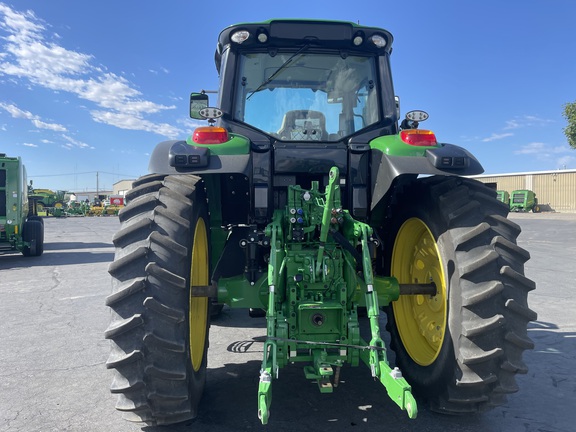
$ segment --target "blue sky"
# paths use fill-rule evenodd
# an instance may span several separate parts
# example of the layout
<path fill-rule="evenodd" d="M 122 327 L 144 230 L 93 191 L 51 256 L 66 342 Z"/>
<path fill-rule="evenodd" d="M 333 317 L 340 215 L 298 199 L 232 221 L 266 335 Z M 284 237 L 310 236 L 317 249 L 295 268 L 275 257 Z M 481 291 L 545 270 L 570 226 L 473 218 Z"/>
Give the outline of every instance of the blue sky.
<path fill-rule="evenodd" d="M 218 80 L 213 59 L 218 32 L 230 24 L 274 18 L 316 18 L 352 21 L 389 30 L 395 37 L 392 63 L 396 94 L 401 98 L 402 113 L 415 108 L 427 111 L 431 118 L 421 126 L 433 130 L 440 141 L 464 146 L 478 157 L 488 174 L 576 168 L 576 152 L 569 147 L 562 131 L 566 124 L 562 114 L 562 104 L 576 101 L 576 39 L 574 35 L 575 0 L 443 1 L 305 1 L 199 2 L 195 1 L 109 0 L 87 1 L 61 0 L 0 0 L 0 152 L 22 157 L 35 187 L 79 191 L 96 189 L 96 171 L 100 189 L 111 189 L 113 182 L 146 174 L 149 155 L 156 144 L 167 139 L 185 139 L 197 125 L 187 117 L 189 92 L 217 88 Z"/>

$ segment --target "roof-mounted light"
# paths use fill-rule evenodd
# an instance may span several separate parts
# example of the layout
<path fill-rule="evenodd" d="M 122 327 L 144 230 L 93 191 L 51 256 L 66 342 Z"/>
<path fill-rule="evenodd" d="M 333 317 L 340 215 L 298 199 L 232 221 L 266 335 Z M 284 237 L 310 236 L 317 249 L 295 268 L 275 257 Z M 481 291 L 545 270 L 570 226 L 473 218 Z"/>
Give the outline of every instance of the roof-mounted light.
<path fill-rule="evenodd" d="M 418 110 L 414 110 L 412 111 L 411 111 L 406 114 L 406 118 L 409 120 L 420 122 L 427 120 L 429 117 L 428 113 L 424 111 Z"/>
<path fill-rule="evenodd" d="M 382 36 L 377 34 L 370 37 L 371 42 L 378 48 L 382 48 L 386 46 L 387 42 L 385 38 Z"/>
<path fill-rule="evenodd" d="M 240 30 L 232 34 L 231 39 L 234 43 L 241 44 L 249 38 L 250 34 L 247 30 Z"/>
<path fill-rule="evenodd" d="M 268 34 L 267 36 L 266 32 L 263 31 L 258 34 L 257 38 L 260 43 L 266 43 L 268 40 Z"/>
<path fill-rule="evenodd" d="M 354 36 L 353 40 L 353 44 L 356 46 L 358 46 L 362 44 L 364 40 L 363 35 L 363 34 L 359 32 Z"/>
<path fill-rule="evenodd" d="M 413 146 L 433 146 L 437 145 L 437 140 L 434 133 L 430 130 L 410 129 L 402 130 L 400 134 L 401 139 L 406 143 Z"/>

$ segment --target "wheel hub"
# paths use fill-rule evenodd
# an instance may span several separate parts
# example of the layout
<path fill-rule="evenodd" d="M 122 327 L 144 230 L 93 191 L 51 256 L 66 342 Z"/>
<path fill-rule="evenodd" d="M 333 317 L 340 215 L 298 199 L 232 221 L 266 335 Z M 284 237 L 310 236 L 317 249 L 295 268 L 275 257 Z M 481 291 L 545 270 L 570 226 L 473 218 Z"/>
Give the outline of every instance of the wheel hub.
<path fill-rule="evenodd" d="M 443 268 L 437 244 L 431 232 L 425 223 L 417 218 L 411 218 L 403 224 L 397 235 L 392 257 L 392 275 L 396 277 L 400 283 L 436 283 L 438 293 L 434 296 L 419 295 L 413 296 L 401 296 L 399 300 L 393 303 L 394 316 L 401 339 L 408 353 L 417 364 L 427 366 L 435 361 L 440 351 L 445 334 L 447 310 L 446 285 Z"/>

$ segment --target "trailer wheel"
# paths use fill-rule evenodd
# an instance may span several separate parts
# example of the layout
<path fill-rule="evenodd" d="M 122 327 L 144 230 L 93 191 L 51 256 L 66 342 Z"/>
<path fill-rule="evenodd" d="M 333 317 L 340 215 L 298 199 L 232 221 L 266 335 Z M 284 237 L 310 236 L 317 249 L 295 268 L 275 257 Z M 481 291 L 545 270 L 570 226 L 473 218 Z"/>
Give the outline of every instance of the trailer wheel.
<path fill-rule="evenodd" d="M 44 225 L 44 219 L 42 217 L 35 215 L 31 216 L 30 216 L 26 219 L 29 221 L 35 220 L 38 221 L 43 225 Z"/>
<path fill-rule="evenodd" d="M 125 419 L 152 425 L 163 425 L 181 422 L 195 417 L 205 384 L 210 310 L 209 298 L 191 296 L 191 286 L 208 286 L 210 277 L 209 250 L 209 223 L 206 199 L 200 178 L 189 175 L 174 176 L 150 175 L 137 180 L 127 196 L 130 203 L 119 212 L 121 227 L 113 239 L 116 249 L 115 259 L 109 268 L 112 279 L 113 291 L 105 302 L 112 310 L 112 321 L 104 336 L 111 340 L 111 352 L 106 366 L 114 371 L 111 393 L 118 394 L 117 409 L 124 412 Z"/>
<path fill-rule="evenodd" d="M 25 246 L 22 250 L 23 255 L 27 257 L 34 256 L 39 256 L 43 254 L 44 246 L 44 228 L 43 221 L 33 219 L 29 218 L 23 225 L 22 237 L 23 241 L 29 244 L 29 246 Z"/>
<path fill-rule="evenodd" d="M 417 180 L 407 186 L 397 196 L 391 210 L 390 228 L 383 233 L 385 244 L 384 268 L 402 283 L 436 283 L 436 296 L 402 296 L 387 309 L 388 319 L 387 328 L 391 335 L 391 347 L 396 353 L 396 362 L 416 394 L 428 400 L 432 410 L 453 414 L 479 412 L 504 403 L 507 394 L 518 391 L 515 374 L 528 372 L 521 356 L 524 350 L 534 348 L 527 334 L 527 324 L 538 316 L 527 305 L 528 292 L 536 285 L 524 276 L 523 265 L 529 258 L 529 253 L 515 244 L 521 228 L 507 218 L 507 206 L 496 199 L 495 193 L 475 180 L 438 176 Z"/>

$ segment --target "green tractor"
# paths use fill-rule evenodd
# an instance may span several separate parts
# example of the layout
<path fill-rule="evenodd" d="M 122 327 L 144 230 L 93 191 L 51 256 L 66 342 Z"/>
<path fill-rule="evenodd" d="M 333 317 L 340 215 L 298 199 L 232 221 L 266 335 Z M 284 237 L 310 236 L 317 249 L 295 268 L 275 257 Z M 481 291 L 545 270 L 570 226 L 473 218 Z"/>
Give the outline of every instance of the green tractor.
<path fill-rule="evenodd" d="M 540 207 L 537 200 L 536 195 L 533 191 L 529 190 L 516 190 L 512 192 L 510 202 L 510 211 L 517 212 L 527 212 L 531 211 L 535 213 L 540 212 Z"/>
<path fill-rule="evenodd" d="M 28 195 L 28 188 L 26 170 L 20 157 L 9 157 L 4 154 L 0 154 L 0 252 L 20 251 L 25 256 L 41 256 L 44 248 L 44 220 L 35 214 L 36 206 L 29 206 Z"/>
<path fill-rule="evenodd" d="M 36 203 L 37 212 L 46 212 L 47 217 L 49 215 L 59 217 L 64 216 L 67 201 L 69 200 L 70 194 L 69 192 L 62 190 L 53 191 L 49 189 L 32 189 L 29 196 L 30 200 Z"/>
<path fill-rule="evenodd" d="M 483 173 L 480 163 L 464 148 L 438 142 L 434 132 L 417 128 L 428 116 L 424 111 L 411 111 L 401 120 L 389 63 L 393 37 L 386 30 L 343 22 L 304 20 L 273 20 L 229 26 L 220 33 L 214 61 L 221 81 L 216 107 L 210 107 L 205 92 L 191 94 L 190 117 L 207 121 L 186 140 L 163 141 L 154 149 L 149 166 L 150 174 L 138 179 L 126 197 L 128 204 L 118 215 L 122 225 L 113 240 L 117 252 L 109 269 L 113 288 L 105 303 L 114 311 L 106 336 L 112 342 L 107 367 L 113 370 L 112 393 L 118 394 L 117 408 L 130 420 L 156 425 L 176 423 L 195 417 L 205 384 L 211 308 L 222 304 L 265 315 L 266 329 L 258 388 L 254 388 L 261 423 L 269 421 L 273 384 L 283 366 L 302 363 L 304 375 L 317 383 L 320 393 L 334 392 L 343 365 L 367 365 L 367 373 L 383 384 L 389 397 L 413 419 L 424 402 L 433 410 L 451 414 L 474 413 L 505 403 L 507 394 L 518 391 L 515 374 L 528 372 L 521 354 L 534 346 L 527 334 L 528 322 L 537 318 L 526 299 L 536 285 L 523 274 L 529 253 L 517 245 L 520 226 L 507 219 L 508 207 L 496 199 L 496 192 L 477 181 L 463 177 Z M 392 365 L 382 336 L 384 311 L 396 360 Z M 361 333 L 361 323 L 370 329 Z"/>

